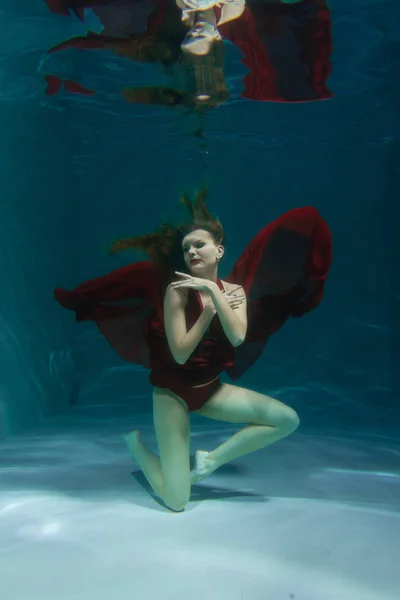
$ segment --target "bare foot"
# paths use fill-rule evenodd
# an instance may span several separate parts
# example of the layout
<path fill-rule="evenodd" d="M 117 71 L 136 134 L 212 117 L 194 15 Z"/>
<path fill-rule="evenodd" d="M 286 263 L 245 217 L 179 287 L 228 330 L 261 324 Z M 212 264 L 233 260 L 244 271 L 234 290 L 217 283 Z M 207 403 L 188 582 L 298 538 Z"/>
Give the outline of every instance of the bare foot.
<path fill-rule="evenodd" d="M 211 457 L 211 453 L 206 451 L 198 450 L 195 454 L 194 468 L 191 472 L 191 486 L 198 483 L 209 475 L 217 468 L 215 462 Z"/>

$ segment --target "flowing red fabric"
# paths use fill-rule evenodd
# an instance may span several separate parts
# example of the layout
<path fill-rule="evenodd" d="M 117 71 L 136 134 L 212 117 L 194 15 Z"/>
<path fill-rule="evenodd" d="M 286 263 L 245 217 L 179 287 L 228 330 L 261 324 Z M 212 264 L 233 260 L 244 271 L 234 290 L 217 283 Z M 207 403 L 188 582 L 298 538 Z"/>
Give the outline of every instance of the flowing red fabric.
<path fill-rule="evenodd" d="M 245 343 L 236 348 L 234 364 L 225 370 L 233 380 L 237 379 L 261 356 L 269 336 L 276 332 L 291 317 L 299 317 L 316 308 L 323 298 L 325 284 L 332 261 L 332 240 L 329 228 L 316 209 L 310 206 L 291 210 L 284 214 L 260 231 L 253 239 L 244 251 L 226 280 L 230 282 L 237 282 L 242 285 L 248 298 L 248 329 Z"/>
<path fill-rule="evenodd" d="M 54 297 L 63 307 L 75 312 L 77 321 L 91 320 L 95 322 L 100 332 L 119 355 L 125 360 L 151 369 L 153 363 L 169 364 L 175 373 L 209 367 L 211 371 L 225 370 L 233 380 L 238 379 L 261 355 L 269 336 L 276 332 L 290 317 L 298 317 L 316 308 L 321 301 L 332 258 L 331 234 L 327 225 L 314 207 L 304 207 L 289 211 L 262 229 L 252 240 L 239 258 L 226 281 L 242 285 L 248 298 L 248 331 L 244 343 L 234 349 L 223 342 L 224 351 L 228 351 L 229 361 L 221 355 L 199 351 L 184 365 L 172 364 L 163 324 L 163 297 L 166 281 L 161 268 L 151 261 L 141 261 L 118 269 L 106 275 L 81 284 L 71 291 L 60 288 L 54 289 Z M 222 363 L 207 365 L 207 360 Z"/>
<path fill-rule="evenodd" d="M 246 98 L 258 101 L 279 102 L 303 102 L 326 99 L 333 96 L 326 83 L 332 68 L 330 59 L 332 51 L 332 38 L 330 13 L 325 0 L 309 0 L 300 5 L 286 4 L 271 5 L 262 3 L 254 5 L 251 10 L 247 6 L 241 17 L 221 26 L 220 31 L 223 36 L 239 47 L 243 55 L 242 61 L 250 71 L 244 78 L 245 88 L 242 95 Z"/>

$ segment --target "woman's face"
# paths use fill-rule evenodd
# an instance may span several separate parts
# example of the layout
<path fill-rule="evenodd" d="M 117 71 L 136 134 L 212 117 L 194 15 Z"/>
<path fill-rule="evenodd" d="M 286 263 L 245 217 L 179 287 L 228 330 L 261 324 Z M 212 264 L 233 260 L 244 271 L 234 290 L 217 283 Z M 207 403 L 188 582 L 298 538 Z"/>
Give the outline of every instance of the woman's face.
<path fill-rule="evenodd" d="M 207 230 L 198 229 L 186 235 L 182 244 L 185 262 L 189 270 L 195 275 L 201 276 L 203 271 L 208 271 L 216 266 L 224 251 L 223 246 L 217 245 L 212 235 Z"/>

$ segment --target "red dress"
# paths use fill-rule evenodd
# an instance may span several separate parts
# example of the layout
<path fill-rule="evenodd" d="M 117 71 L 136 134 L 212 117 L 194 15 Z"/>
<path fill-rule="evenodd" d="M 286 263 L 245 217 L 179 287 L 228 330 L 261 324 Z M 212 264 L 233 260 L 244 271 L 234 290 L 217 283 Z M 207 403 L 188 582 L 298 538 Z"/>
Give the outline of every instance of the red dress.
<path fill-rule="evenodd" d="M 92 320 L 109 343 L 124 360 L 141 365 L 150 370 L 150 382 L 156 386 L 170 389 L 185 400 L 191 410 L 199 408 L 207 399 L 206 387 L 202 396 L 201 388 L 192 388 L 217 378 L 224 370 L 235 382 L 261 355 L 269 336 L 274 333 L 291 317 L 298 317 L 315 308 L 321 301 L 332 257 L 331 235 L 327 224 L 313 206 L 290 210 L 262 229 L 253 239 L 241 255 L 226 280 L 243 286 L 247 297 L 248 309 L 248 328 L 245 340 L 239 347 L 233 347 L 225 335 L 217 315 L 213 319 L 208 332 L 184 365 L 177 364 L 172 357 L 166 337 L 163 320 L 163 297 L 166 283 L 160 268 L 152 261 L 141 261 L 118 269 L 104 276 L 88 281 L 69 291 L 59 288 L 54 289 L 54 297 L 62 306 L 75 312 L 77 321 Z M 189 294 L 186 317 L 188 329 L 192 326 L 201 312 L 200 296 L 191 290 Z"/>

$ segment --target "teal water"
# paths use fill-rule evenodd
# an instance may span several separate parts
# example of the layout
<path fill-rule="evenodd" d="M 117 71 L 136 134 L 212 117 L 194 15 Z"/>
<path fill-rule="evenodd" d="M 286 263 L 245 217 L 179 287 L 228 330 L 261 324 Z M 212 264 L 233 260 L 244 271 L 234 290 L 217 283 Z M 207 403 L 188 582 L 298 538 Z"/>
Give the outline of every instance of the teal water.
<path fill-rule="evenodd" d="M 191 69 L 181 60 L 180 43 L 186 32 L 174 15 L 152 44 L 157 60 L 138 60 L 138 50 L 126 49 L 129 36 L 146 36 L 149 20 L 158 12 L 150 2 L 118 1 L 87 6 L 85 12 L 58 14 L 42 0 L 16 3 L 0 0 L 0 98 L 2 199 L 0 203 L 2 250 L 0 444 L 0 517 L 5 532 L 0 537 L 0 594 L 15 599 L 55 597 L 50 572 L 59 598 L 99 598 L 133 592 L 142 598 L 171 597 L 186 594 L 233 599 L 394 600 L 399 583 L 395 560 L 399 527 L 399 433 L 397 233 L 398 145 L 398 5 L 392 1 L 358 0 L 354 3 L 306 1 L 287 6 L 283 15 L 277 3 L 249 2 L 269 63 L 268 76 L 250 78 L 240 45 L 223 36 L 223 92 L 216 107 L 200 113 L 193 106 L 196 89 Z M 274 396 L 296 409 L 302 424 L 294 434 L 272 446 L 231 463 L 194 488 L 191 502 L 183 515 L 171 515 L 153 496 L 122 442 L 122 434 L 138 426 L 151 448 L 157 450 L 151 419 L 151 391 L 146 370 L 122 362 L 90 323 L 78 324 L 52 300 L 54 286 L 69 288 L 129 263 L 129 255 L 107 256 L 103 250 L 112 238 L 150 232 L 165 215 L 173 213 L 182 190 L 198 187 L 207 181 L 210 206 L 223 222 L 229 243 L 221 274 L 226 277 L 242 250 L 263 226 L 294 206 L 314 205 L 330 225 L 334 243 L 334 258 L 323 301 L 316 311 L 290 322 L 270 340 L 262 357 L 240 380 L 240 385 Z M 192 417 L 192 449 L 215 446 L 234 432 L 234 427 Z M 88 31 L 108 39 L 101 48 L 75 47 L 70 40 L 88 38 Z M 210 74 L 210 63 L 203 62 L 200 72 Z M 161 91 L 142 96 L 150 86 Z"/>

